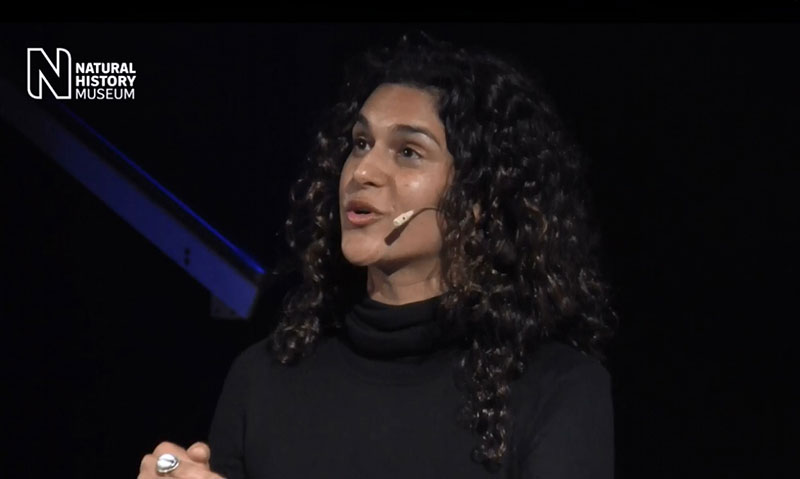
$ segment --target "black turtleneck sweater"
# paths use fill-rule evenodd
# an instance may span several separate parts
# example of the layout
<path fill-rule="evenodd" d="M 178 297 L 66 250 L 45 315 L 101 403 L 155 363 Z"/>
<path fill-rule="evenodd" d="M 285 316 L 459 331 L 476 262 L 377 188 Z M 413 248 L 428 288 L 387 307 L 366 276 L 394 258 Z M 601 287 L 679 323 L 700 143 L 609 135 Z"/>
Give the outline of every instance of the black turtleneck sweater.
<path fill-rule="evenodd" d="M 490 472 L 469 457 L 479 438 L 456 419 L 464 400 L 453 377 L 459 352 L 454 333 L 443 334 L 437 314 L 439 297 L 398 306 L 383 304 L 366 297 L 346 315 L 341 335 L 322 338 L 313 355 L 290 367 L 274 362 L 264 339 L 244 351 L 234 362 L 220 396 L 210 430 L 211 468 L 229 479 L 418 478 L 513 478 L 542 479 L 613 478 L 613 412 L 608 372 L 599 362 L 564 344 L 555 342 L 544 344 L 531 354 L 526 372 L 511 385 L 510 410 L 514 421 L 509 433 L 509 453 L 500 471 Z"/>

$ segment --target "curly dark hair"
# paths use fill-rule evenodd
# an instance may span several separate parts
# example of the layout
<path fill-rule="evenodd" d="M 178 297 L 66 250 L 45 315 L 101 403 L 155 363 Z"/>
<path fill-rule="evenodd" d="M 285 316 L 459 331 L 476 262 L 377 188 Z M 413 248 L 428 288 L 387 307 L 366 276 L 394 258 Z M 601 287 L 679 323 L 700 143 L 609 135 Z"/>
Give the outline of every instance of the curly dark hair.
<path fill-rule="evenodd" d="M 353 266 L 342 256 L 338 193 L 339 175 L 352 147 L 351 131 L 361 106 L 380 84 L 399 84 L 436 92 L 438 112 L 445 129 L 448 149 L 454 158 L 455 177 L 438 206 L 443 223 L 442 280 L 444 292 L 440 303 L 446 328 L 458 328 L 465 333 L 456 373 L 465 396 L 460 418 L 480 438 L 470 456 L 490 470 L 498 470 L 508 450 L 511 419 L 509 404 L 511 383 L 526 371 L 526 360 L 543 340 L 558 339 L 604 362 L 603 352 L 619 321 L 611 305 L 609 285 L 601 278 L 597 256 L 599 236 L 590 225 L 584 176 L 585 158 L 567 132 L 538 81 L 514 63 L 484 50 L 466 51 L 419 32 L 402 36 L 395 48 L 376 48 L 348 63 L 339 102 L 323 115 L 302 176 L 290 189 L 293 208 L 286 223 L 286 238 L 303 281 L 285 297 L 279 320 L 268 341 L 275 357 L 283 364 L 292 364 L 312 353 L 319 338 L 341 328 L 343 316 L 366 289 L 366 268 Z"/>

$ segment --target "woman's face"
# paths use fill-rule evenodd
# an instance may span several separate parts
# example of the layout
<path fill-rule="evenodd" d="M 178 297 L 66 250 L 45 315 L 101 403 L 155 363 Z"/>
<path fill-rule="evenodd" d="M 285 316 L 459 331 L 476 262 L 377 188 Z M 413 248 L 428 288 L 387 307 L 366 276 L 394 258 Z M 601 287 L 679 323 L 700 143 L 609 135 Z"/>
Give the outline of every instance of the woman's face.
<path fill-rule="evenodd" d="M 453 158 L 447 150 L 445 130 L 436 110 L 435 98 L 431 93 L 411 87 L 393 84 L 384 84 L 377 88 L 365 102 L 352 132 L 353 148 L 342 169 L 339 188 L 339 199 L 343 254 L 350 263 L 360 266 L 375 266 L 389 273 L 407 265 L 438 263 L 442 240 L 435 207 L 449 184 L 453 170 Z M 398 216 L 413 209 L 415 215 L 403 225 L 396 228 L 392 221 Z M 357 214 L 364 207 L 373 211 L 369 214 Z M 361 200 L 367 204 L 352 204 Z"/>

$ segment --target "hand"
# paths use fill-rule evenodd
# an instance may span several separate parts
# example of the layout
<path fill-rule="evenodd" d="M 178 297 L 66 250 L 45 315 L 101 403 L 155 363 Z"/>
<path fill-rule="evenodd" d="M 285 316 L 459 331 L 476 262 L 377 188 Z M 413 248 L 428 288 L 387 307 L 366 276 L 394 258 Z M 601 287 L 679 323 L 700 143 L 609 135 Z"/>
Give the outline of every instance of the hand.
<path fill-rule="evenodd" d="M 139 474 L 136 479 L 161 479 L 165 477 L 156 473 L 156 463 L 160 455 L 168 453 L 177 457 L 180 462 L 179 467 L 165 476 L 177 479 L 224 479 L 218 474 L 210 470 L 209 460 L 211 452 L 209 446 L 201 442 L 196 442 L 186 450 L 175 444 L 168 442 L 162 442 L 154 449 L 153 453 L 145 455 L 141 461 Z"/>

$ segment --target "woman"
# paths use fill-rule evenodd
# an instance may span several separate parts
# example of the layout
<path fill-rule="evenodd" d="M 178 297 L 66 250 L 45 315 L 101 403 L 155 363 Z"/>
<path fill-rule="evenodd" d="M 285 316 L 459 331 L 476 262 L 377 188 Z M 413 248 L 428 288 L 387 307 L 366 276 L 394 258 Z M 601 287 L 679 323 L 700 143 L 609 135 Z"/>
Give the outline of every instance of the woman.
<path fill-rule="evenodd" d="M 207 445 L 198 442 L 187 450 L 164 442 L 142 460 L 140 479 L 157 477 L 157 471 L 176 478 L 221 478 L 422 477 L 609 478 L 613 476 L 613 412 L 608 371 L 601 365 L 602 350 L 617 321 L 597 269 L 583 196 L 582 159 L 538 85 L 509 64 L 488 53 L 471 53 L 423 36 L 414 42 L 404 35 L 396 48 L 371 52 L 349 66 L 341 96 L 317 135 L 303 176 L 292 188 L 294 210 L 287 221 L 287 238 L 302 271 L 303 283 L 286 297 L 279 324 L 269 337 L 247 349 L 234 362 L 218 402 Z"/>

